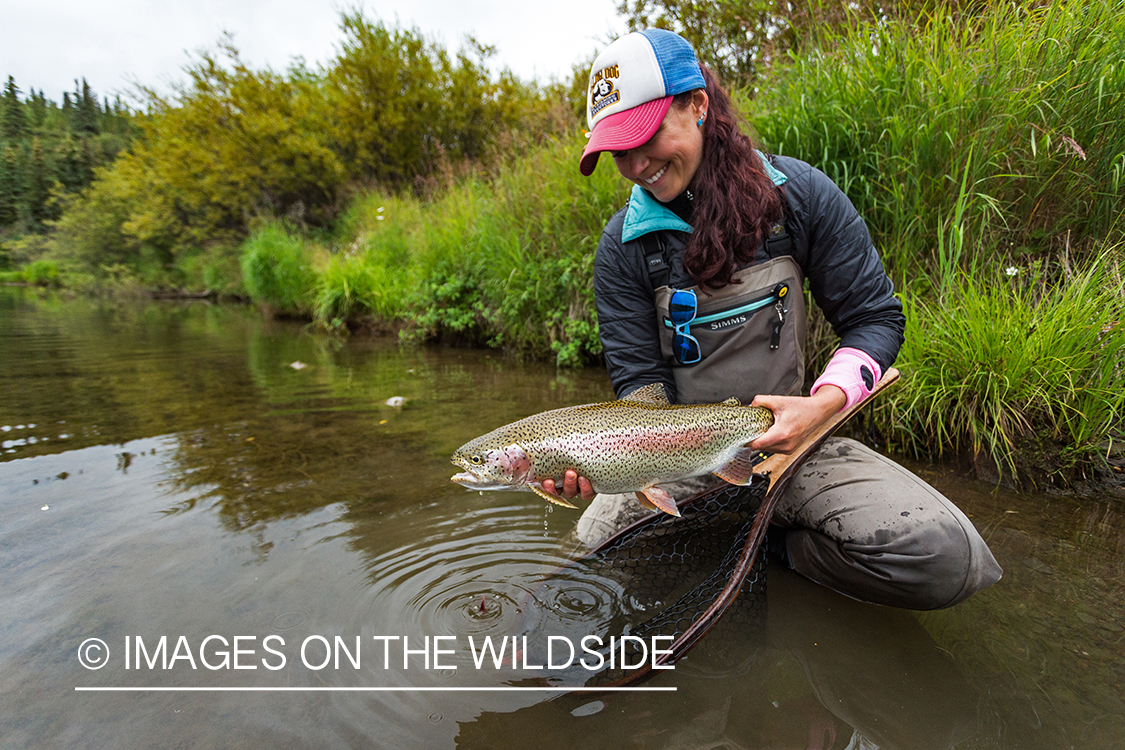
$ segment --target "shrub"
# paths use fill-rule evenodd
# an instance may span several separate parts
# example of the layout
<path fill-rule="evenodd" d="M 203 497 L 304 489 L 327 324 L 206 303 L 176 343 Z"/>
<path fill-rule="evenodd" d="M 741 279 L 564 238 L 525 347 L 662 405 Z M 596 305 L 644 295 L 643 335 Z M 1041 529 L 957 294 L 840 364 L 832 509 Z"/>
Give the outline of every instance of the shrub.
<path fill-rule="evenodd" d="M 244 243 L 240 261 L 240 265 L 246 290 L 252 299 L 275 313 L 297 315 L 306 314 L 311 310 L 316 280 L 309 253 L 303 240 L 287 232 L 282 225 L 270 222 L 263 226 Z"/>

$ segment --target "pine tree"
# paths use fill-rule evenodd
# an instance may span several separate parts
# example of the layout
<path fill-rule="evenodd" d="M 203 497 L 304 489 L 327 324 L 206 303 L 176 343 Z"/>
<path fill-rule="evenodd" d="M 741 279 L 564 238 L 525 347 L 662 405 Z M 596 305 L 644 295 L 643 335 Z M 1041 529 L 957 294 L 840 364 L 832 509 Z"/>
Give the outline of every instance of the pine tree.
<path fill-rule="evenodd" d="M 75 114 L 75 107 L 71 100 L 69 92 L 64 92 L 62 105 L 63 123 L 64 127 L 68 130 L 73 131 Z"/>
<path fill-rule="evenodd" d="M 37 92 L 32 88 L 29 92 L 27 102 L 30 115 L 31 125 L 34 128 L 42 128 L 47 118 L 47 101 L 42 91 Z"/>
<path fill-rule="evenodd" d="M 99 112 L 97 99 L 84 77 L 82 80 L 80 93 L 76 92 L 76 98 L 78 106 L 76 127 L 79 133 L 95 135 L 99 132 Z"/>
<path fill-rule="evenodd" d="M 56 148 L 55 157 L 58 178 L 68 192 L 75 192 L 87 184 L 86 173 L 83 162 L 82 151 L 80 144 L 68 134 L 60 139 Z"/>
<path fill-rule="evenodd" d="M 19 90 L 16 85 L 13 76 L 9 75 L 3 94 L 2 130 L 4 138 L 10 142 L 18 141 L 26 137 L 27 129 L 25 115 L 23 107 L 19 99 Z"/>
<path fill-rule="evenodd" d="M 50 187 L 51 180 L 47 172 L 47 166 L 39 138 L 33 138 L 31 144 L 30 155 L 25 173 L 25 185 L 24 196 L 26 203 L 26 210 L 30 223 L 37 225 L 43 222 L 47 217 L 47 202 L 50 196 Z"/>
<path fill-rule="evenodd" d="M 22 173 L 16 149 L 9 145 L 5 147 L 0 155 L 0 226 L 7 226 L 15 223 L 19 216 L 18 206 L 22 191 Z"/>

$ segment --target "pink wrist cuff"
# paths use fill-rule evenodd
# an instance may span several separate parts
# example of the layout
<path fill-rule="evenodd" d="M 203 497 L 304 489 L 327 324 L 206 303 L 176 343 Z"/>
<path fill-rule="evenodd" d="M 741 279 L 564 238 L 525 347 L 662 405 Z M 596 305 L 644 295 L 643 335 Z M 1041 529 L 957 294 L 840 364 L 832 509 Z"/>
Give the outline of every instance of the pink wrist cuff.
<path fill-rule="evenodd" d="M 815 394 L 822 385 L 833 385 L 841 389 L 846 395 L 845 409 L 857 403 L 869 395 L 875 383 L 879 381 L 882 374 L 881 369 L 872 357 L 858 349 L 846 347 L 837 350 L 823 373 L 812 386 L 810 394 Z"/>

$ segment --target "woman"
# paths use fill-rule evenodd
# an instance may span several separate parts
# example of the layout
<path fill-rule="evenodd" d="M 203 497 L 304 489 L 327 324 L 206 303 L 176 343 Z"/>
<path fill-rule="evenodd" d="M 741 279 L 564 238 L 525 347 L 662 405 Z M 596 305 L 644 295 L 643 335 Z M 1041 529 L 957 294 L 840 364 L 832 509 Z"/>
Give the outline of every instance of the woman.
<path fill-rule="evenodd" d="M 864 223 L 846 197 L 823 173 L 796 159 L 761 154 L 739 130 L 737 113 L 713 74 L 699 63 L 689 43 L 672 32 L 652 29 L 628 34 L 608 46 L 593 63 L 587 105 L 590 136 L 579 165 L 583 174 L 591 175 L 602 152 L 609 152 L 620 174 L 634 183 L 629 204 L 608 221 L 596 253 L 595 284 L 600 331 L 610 378 L 619 397 L 649 383 L 662 383 L 673 403 L 710 403 L 733 397 L 774 411 L 776 424 L 750 446 L 767 452 L 791 452 L 811 429 L 831 415 L 863 398 L 892 364 L 903 341 L 904 316 Z M 811 458 L 778 505 L 769 544 L 797 573 L 865 601 L 918 609 L 949 607 L 1000 578 L 1001 570 L 971 522 L 953 504 L 910 472 L 852 440 L 832 439 Z M 812 295 L 842 341 L 829 365 L 803 397 L 805 312 L 801 287 L 807 278 Z M 597 520 L 622 515 L 624 497 L 595 496 L 588 481 L 569 470 L 560 489 L 563 496 L 594 500 L 579 526 L 588 533 Z"/>

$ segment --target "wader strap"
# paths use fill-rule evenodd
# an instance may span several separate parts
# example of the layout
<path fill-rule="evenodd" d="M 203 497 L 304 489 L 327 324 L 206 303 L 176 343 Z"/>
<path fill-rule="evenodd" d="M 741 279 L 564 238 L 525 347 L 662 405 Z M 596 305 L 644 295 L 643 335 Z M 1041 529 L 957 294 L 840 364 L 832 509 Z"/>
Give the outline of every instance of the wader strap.
<path fill-rule="evenodd" d="M 671 271 L 664 242 L 659 232 L 654 232 L 641 236 L 642 247 L 645 253 L 645 259 L 650 281 L 654 290 L 667 285 L 670 280 Z"/>
<path fill-rule="evenodd" d="M 787 231 L 786 223 L 784 219 L 781 221 L 776 222 L 771 225 L 769 236 L 766 239 L 764 246 L 768 258 L 775 258 L 785 256 L 791 256 L 793 253 L 793 243 L 792 238 Z"/>

